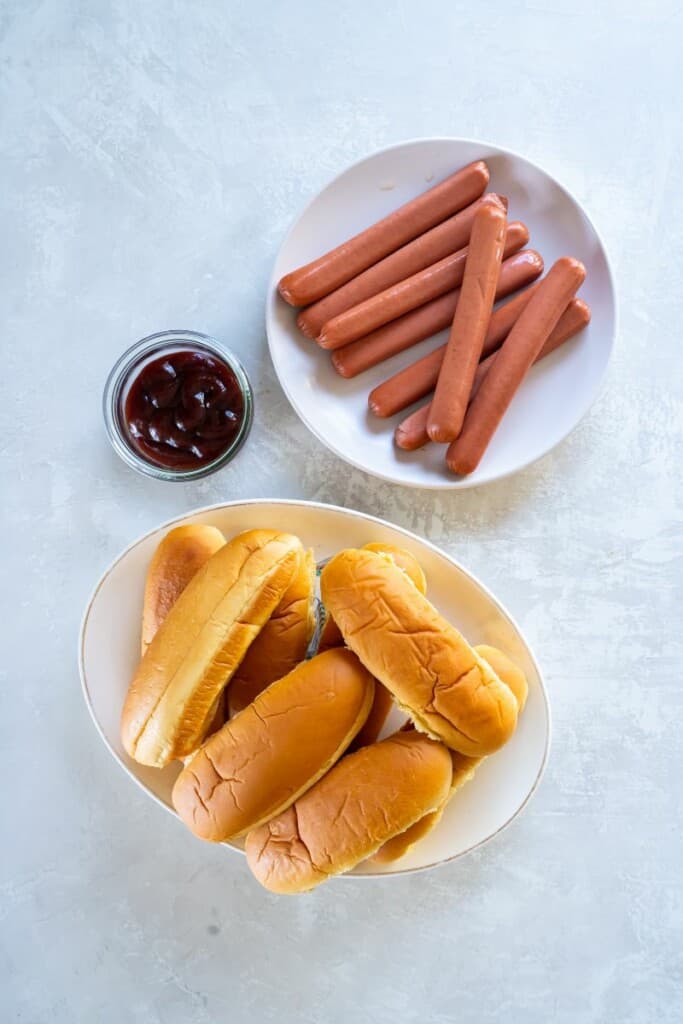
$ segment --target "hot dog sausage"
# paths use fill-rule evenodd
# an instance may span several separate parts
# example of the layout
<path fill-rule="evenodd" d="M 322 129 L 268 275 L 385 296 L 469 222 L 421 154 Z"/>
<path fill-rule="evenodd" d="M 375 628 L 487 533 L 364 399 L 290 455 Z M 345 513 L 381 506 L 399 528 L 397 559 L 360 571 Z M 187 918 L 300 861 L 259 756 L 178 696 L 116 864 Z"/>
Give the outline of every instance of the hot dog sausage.
<path fill-rule="evenodd" d="M 590 307 L 581 299 L 573 298 L 535 360 L 537 362 L 549 354 L 584 328 L 590 321 Z M 395 443 L 403 450 L 412 451 L 422 447 L 428 443 L 427 425 L 429 402 L 403 420 L 397 427 L 394 435 Z M 497 353 L 493 352 L 480 362 L 476 372 L 471 394 L 471 400 L 474 398 L 485 376 L 496 358 Z"/>
<path fill-rule="evenodd" d="M 361 338 L 387 323 L 460 285 L 463 279 L 469 251 L 467 247 L 450 255 L 328 321 L 321 330 L 318 341 L 322 348 L 335 350 Z M 509 225 L 506 236 L 501 236 L 501 249 L 506 257 L 522 248 L 529 240 L 528 229 L 520 222 L 516 221 Z M 490 202 L 481 204 L 480 211 L 490 209 L 496 211 L 496 216 L 505 219 L 505 211 L 496 203 Z"/>
<path fill-rule="evenodd" d="M 462 427 L 473 379 L 480 357 L 493 306 L 496 287 L 502 258 L 507 216 L 497 207 L 489 205 L 479 208 L 474 220 L 461 292 L 430 410 L 427 428 L 430 438 L 437 442 L 449 442 L 457 437 Z"/>
<path fill-rule="evenodd" d="M 332 362 L 335 369 L 341 376 L 351 378 L 402 351 L 450 323 L 456 310 L 460 289 L 455 289 L 424 307 L 406 315 L 359 340 L 332 353 Z M 543 271 L 543 258 L 534 250 L 524 250 L 503 260 L 495 298 L 502 298 L 527 285 L 537 278 Z"/>
<path fill-rule="evenodd" d="M 582 330 L 590 322 L 591 314 L 590 307 L 582 299 L 574 298 L 570 302 L 534 361 L 537 362 L 544 358 Z M 470 400 L 473 400 L 496 357 L 497 352 L 493 352 L 480 362 L 475 375 Z"/>
<path fill-rule="evenodd" d="M 555 263 L 512 329 L 485 377 L 468 411 L 461 434 L 449 447 L 445 462 L 451 471 L 460 475 L 470 474 L 476 468 L 524 377 L 548 339 L 574 294 L 585 278 L 585 269 L 581 261 L 568 257 L 563 257 Z"/>
<path fill-rule="evenodd" d="M 476 201 L 461 211 L 367 269 L 322 299 L 301 311 L 297 319 L 298 326 L 305 335 L 313 339 L 317 337 L 325 323 L 340 314 L 466 246 L 469 240 L 473 219 L 479 205 L 484 201 L 498 201 L 507 209 L 507 198 L 491 193 Z"/>
<path fill-rule="evenodd" d="M 361 369 L 346 373 L 347 362 L 349 369 L 355 365 L 357 356 L 367 348 L 367 352 L 386 349 L 387 355 L 383 355 L 367 365 L 371 366 L 396 353 L 400 352 L 437 333 L 451 324 L 459 295 L 459 289 L 455 289 L 415 310 L 408 313 L 361 339 L 332 354 L 332 363 L 341 376 L 350 377 L 366 368 L 360 361 Z"/>
<path fill-rule="evenodd" d="M 427 402 L 399 423 L 394 432 L 394 440 L 396 445 L 404 451 L 414 451 L 422 447 L 430 442 L 427 427 L 431 402 Z"/>
<path fill-rule="evenodd" d="M 277 285 L 280 294 L 290 305 L 301 306 L 315 302 L 397 249 L 468 205 L 482 195 L 489 182 L 489 170 L 484 161 L 477 161 L 465 167 L 326 254 L 284 276 Z"/>
<path fill-rule="evenodd" d="M 398 412 L 432 392 L 436 385 L 446 346 L 442 345 L 385 381 L 370 392 L 368 405 L 371 412 L 381 418 L 386 418 Z M 497 309 L 492 314 L 482 350 L 482 356 L 487 356 L 499 347 L 538 285 L 534 284 Z"/>

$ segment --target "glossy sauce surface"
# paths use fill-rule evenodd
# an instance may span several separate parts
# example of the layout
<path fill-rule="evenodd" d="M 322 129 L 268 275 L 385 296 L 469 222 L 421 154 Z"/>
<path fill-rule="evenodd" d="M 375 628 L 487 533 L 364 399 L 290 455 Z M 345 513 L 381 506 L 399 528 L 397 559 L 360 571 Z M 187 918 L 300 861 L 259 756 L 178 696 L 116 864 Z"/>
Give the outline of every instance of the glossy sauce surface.
<path fill-rule="evenodd" d="M 147 363 L 133 380 L 123 406 L 123 421 L 131 444 L 144 459 L 158 466 L 179 469 L 199 468 L 213 461 L 231 445 L 240 428 L 244 415 L 244 401 L 236 376 L 227 365 L 207 352 L 189 349 L 170 353 Z"/>

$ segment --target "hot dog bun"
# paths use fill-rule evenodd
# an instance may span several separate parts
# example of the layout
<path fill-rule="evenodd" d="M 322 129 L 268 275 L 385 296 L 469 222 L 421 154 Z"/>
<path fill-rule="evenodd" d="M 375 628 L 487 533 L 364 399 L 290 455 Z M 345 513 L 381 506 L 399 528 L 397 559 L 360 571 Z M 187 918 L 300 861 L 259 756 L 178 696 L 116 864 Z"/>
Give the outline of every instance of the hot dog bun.
<path fill-rule="evenodd" d="M 427 581 L 421 566 L 417 560 L 410 552 L 393 545 L 373 542 L 365 545 L 362 550 L 388 555 L 392 560 L 409 578 L 422 595 L 426 594 L 427 588 Z"/>
<path fill-rule="evenodd" d="M 330 561 L 321 574 L 321 597 L 340 629 L 346 644 L 355 652 L 366 667 L 384 684 L 418 729 L 441 740 L 453 749 L 468 756 L 479 757 L 493 752 L 505 743 L 514 730 L 517 718 L 517 704 L 511 691 L 450 623 L 446 621 L 390 558 L 374 552 L 347 548 Z"/>
<path fill-rule="evenodd" d="M 248 866 L 264 888 L 277 893 L 292 894 L 310 890 L 330 877 L 347 871 L 371 855 L 389 839 L 444 803 L 451 781 L 451 760 L 445 746 L 416 732 L 399 732 L 383 741 L 364 748 L 344 758 L 319 782 L 284 813 L 249 833 L 245 845 Z"/>
<path fill-rule="evenodd" d="M 379 542 L 373 542 L 364 545 L 363 549 L 389 555 L 398 567 L 405 572 L 422 594 L 426 593 L 427 585 L 424 573 L 416 558 L 410 552 L 396 546 Z M 318 646 L 318 652 L 343 645 L 344 640 L 333 618 L 328 614 L 322 629 Z"/>
<path fill-rule="evenodd" d="M 203 745 L 175 782 L 172 801 L 180 817 L 197 837 L 220 842 L 240 835 L 285 810 L 336 762 L 368 716 L 374 693 L 374 681 L 351 651 L 340 649 L 321 654 L 299 666 L 263 691 L 256 699 Z"/>
<path fill-rule="evenodd" d="M 304 658 L 315 629 L 315 591 L 316 569 L 312 550 L 302 554 L 296 574 L 281 601 L 249 649 L 234 675 L 226 692 L 226 697 L 229 717 L 233 717 L 242 710 L 272 682 L 283 677 L 299 664 Z"/>
<path fill-rule="evenodd" d="M 440 820 L 448 802 L 459 789 L 474 777 L 475 771 L 484 758 L 473 758 L 451 751 L 452 765 L 452 781 L 448 795 L 442 806 L 419 821 L 401 834 L 388 841 L 372 858 L 375 863 L 390 863 L 404 856 L 417 842 L 431 831 Z M 489 663 L 500 678 L 512 691 L 518 704 L 519 713 L 523 710 L 528 694 L 528 685 L 526 677 L 519 667 L 499 649 L 488 645 L 477 645 L 474 650 Z"/>
<path fill-rule="evenodd" d="M 145 654 L 148 646 L 176 600 L 196 573 L 217 550 L 225 544 L 225 537 L 217 528 L 200 524 L 189 524 L 172 529 L 157 546 L 149 566 L 146 579 L 143 607 L 141 639 L 141 657 Z M 224 699 L 222 693 L 217 699 L 205 734 L 209 735 L 221 727 L 225 719 Z"/>
<path fill-rule="evenodd" d="M 380 683 L 376 680 L 375 695 L 371 710 L 365 723 L 349 748 L 354 750 L 375 742 L 379 736 L 393 704 L 392 694 Z M 427 585 L 423 570 L 414 556 L 404 549 L 388 544 L 373 542 L 364 546 L 364 550 L 374 551 L 391 557 L 397 566 L 404 571 L 421 593 L 425 594 Z M 344 640 L 333 618 L 328 614 L 321 635 L 318 649 L 323 650 L 344 645 Z"/>
<path fill-rule="evenodd" d="M 219 549 L 203 566 L 180 595 L 154 637 L 130 685 L 122 713 L 121 732 L 123 745 L 131 757 L 143 764 L 161 767 L 192 752 L 206 733 L 216 700 L 250 645 L 283 596 L 296 571 L 303 549 L 297 537 L 269 530 L 254 530 L 241 534 Z"/>
<path fill-rule="evenodd" d="M 528 683 L 524 672 L 501 650 L 491 645 L 481 644 L 474 647 L 478 655 L 486 661 L 496 674 L 509 688 L 512 692 L 518 705 L 518 712 L 522 712 L 525 706 L 528 695 Z"/>
<path fill-rule="evenodd" d="M 375 696 L 371 710 L 366 722 L 351 745 L 352 750 L 368 745 L 377 741 L 391 709 L 393 704 L 393 696 L 380 681 L 376 681 Z M 423 570 L 414 556 L 404 549 L 392 545 L 380 543 L 370 543 L 364 546 L 364 550 L 374 551 L 389 556 L 399 568 L 403 570 L 417 588 L 422 594 L 426 594 L 427 584 Z"/>
<path fill-rule="evenodd" d="M 196 573 L 225 542 L 223 534 L 215 527 L 199 524 L 191 524 L 174 528 L 162 539 L 155 551 L 148 569 L 145 586 L 142 622 L 141 645 L 141 655 L 144 655 L 155 634 L 179 596 Z"/>
<path fill-rule="evenodd" d="M 451 750 L 452 776 L 450 787 L 442 804 L 436 809 L 425 815 L 402 833 L 388 840 L 371 858 L 374 863 L 383 864 L 390 863 L 403 857 L 418 841 L 426 836 L 439 822 L 450 799 L 454 793 L 472 778 L 481 759 L 470 758 Z"/>

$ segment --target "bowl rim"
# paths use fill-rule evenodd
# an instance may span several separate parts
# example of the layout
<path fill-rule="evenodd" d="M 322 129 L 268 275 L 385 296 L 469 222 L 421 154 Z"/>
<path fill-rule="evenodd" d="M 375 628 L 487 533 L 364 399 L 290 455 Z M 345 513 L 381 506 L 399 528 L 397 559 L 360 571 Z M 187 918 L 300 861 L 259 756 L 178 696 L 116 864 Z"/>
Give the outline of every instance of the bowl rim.
<path fill-rule="evenodd" d="M 171 528 L 193 517 L 221 510 L 256 505 L 283 505 L 336 512 L 395 530 L 414 541 L 421 543 L 475 583 L 522 639 L 539 681 L 545 717 L 547 723 L 543 756 L 532 786 L 524 799 L 514 812 L 489 835 L 456 854 L 431 863 L 410 868 L 395 868 L 380 872 L 356 871 L 333 877 L 348 879 L 379 879 L 413 874 L 434 869 L 453 862 L 484 846 L 506 829 L 527 807 L 537 791 L 547 766 L 552 738 L 552 716 L 549 698 L 542 671 L 534 653 L 515 619 L 479 578 L 437 545 L 410 530 L 368 513 L 332 504 L 303 499 L 261 497 L 221 502 L 199 507 L 173 517 L 150 529 L 127 545 L 109 564 L 100 576 L 89 596 L 81 621 L 78 638 L 78 664 L 82 695 L 91 718 L 107 750 L 126 775 L 149 797 L 181 824 L 180 819 L 174 810 L 144 784 L 119 755 L 109 741 L 95 713 L 88 685 L 84 653 L 86 635 L 92 607 L 100 591 L 115 568 L 134 548 L 148 540 L 153 533 Z M 235 853 L 245 855 L 239 846 L 226 842 L 221 844 Z"/>
<path fill-rule="evenodd" d="M 349 164 L 322 186 L 292 219 L 278 248 L 268 285 L 265 308 L 265 323 L 269 354 L 280 385 L 291 406 L 301 421 L 320 443 L 343 461 L 368 475 L 399 486 L 438 491 L 464 490 L 488 485 L 508 478 L 527 469 L 548 455 L 571 435 L 602 395 L 606 387 L 609 368 L 613 358 L 619 327 L 619 305 L 616 278 L 607 247 L 594 219 L 583 203 L 544 166 L 512 149 L 479 139 L 456 136 L 416 136 L 384 146 Z M 453 143 L 480 146 L 493 154 L 513 157 L 545 175 L 573 204 L 586 219 L 594 233 L 605 261 L 613 311 L 613 323 L 606 362 L 599 381 L 585 402 L 576 421 L 569 431 L 538 454 L 531 456 L 515 467 L 494 475 L 478 479 L 467 476 L 450 480 L 419 481 L 403 480 L 380 469 L 370 469 L 345 453 L 319 431 L 299 409 L 281 375 L 273 353 L 271 334 L 274 304 L 283 300 L 278 297 L 276 266 L 282 251 L 288 243 L 298 224 L 324 192 L 336 184 L 345 174 L 378 157 L 395 150 L 435 143 Z"/>

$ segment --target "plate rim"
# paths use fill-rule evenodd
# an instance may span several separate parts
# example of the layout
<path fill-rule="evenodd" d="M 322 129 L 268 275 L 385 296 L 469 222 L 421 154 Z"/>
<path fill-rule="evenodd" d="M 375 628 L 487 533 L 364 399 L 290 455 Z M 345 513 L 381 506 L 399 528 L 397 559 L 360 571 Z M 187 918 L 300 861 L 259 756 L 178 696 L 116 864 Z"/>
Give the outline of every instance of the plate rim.
<path fill-rule="evenodd" d="M 92 607 L 100 591 L 116 567 L 134 548 L 148 540 L 156 531 L 168 529 L 192 517 L 220 510 L 241 507 L 278 504 L 320 510 L 328 510 L 392 529 L 424 545 L 470 579 L 476 584 L 522 639 L 539 680 L 546 723 L 546 732 L 542 760 L 531 788 L 518 808 L 490 834 L 467 848 L 441 860 L 411 868 L 393 868 L 387 871 L 346 873 L 332 878 L 374 880 L 420 873 L 447 865 L 486 845 L 511 825 L 527 807 L 538 789 L 546 770 L 552 739 L 552 711 L 544 677 L 535 654 L 516 620 L 477 575 L 465 568 L 460 562 L 437 545 L 406 528 L 371 514 L 328 503 L 305 499 L 261 497 L 249 499 L 238 499 L 198 507 L 164 521 L 133 540 L 111 561 L 100 575 L 87 600 L 78 635 L 78 664 L 82 695 L 91 719 L 105 747 L 124 773 L 150 798 L 181 825 L 178 814 L 146 786 L 121 759 L 110 743 L 95 713 L 88 686 L 84 654 L 85 640 Z M 243 850 L 227 842 L 219 844 L 244 857 Z"/>
<path fill-rule="evenodd" d="M 619 326 L 619 304 L 616 278 L 607 247 L 594 219 L 584 204 L 544 166 L 512 149 L 479 139 L 456 136 L 416 136 L 381 147 L 349 164 L 325 183 L 308 201 L 291 221 L 277 251 L 268 284 L 265 306 L 265 324 L 269 355 L 279 383 L 290 405 L 300 420 L 320 443 L 348 465 L 375 478 L 404 487 L 438 491 L 466 490 L 495 483 L 527 469 L 551 453 L 574 432 L 602 395 L 606 387 L 609 369 L 612 362 Z M 469 477 L 420 482 L 402 479 L 378 469 L 371 469 L 344 453 L 320 433 L 315 425 L 306 418 L 293 399 L 281 373 L 273 353 L 271 334 L 272 306 L 278 302 L 276 267 L 280 255 L 298 224 L 325 190 L 331 187 L 347 173 L 381 155 L 400 148 L 415 147 L 428 143 L 454 143 L 476 145 L 494 151 L 496 155 L 510 156 L 527 164 L 546 175 L 575 206 L 588 222 L 594 233 L 605 261 L 614 314 L 607 359 L 598 383 L 581 410 L 576 422 L 565 434 L 542 451 L 513 468 L 497 474 L 475 480 Z"/>

